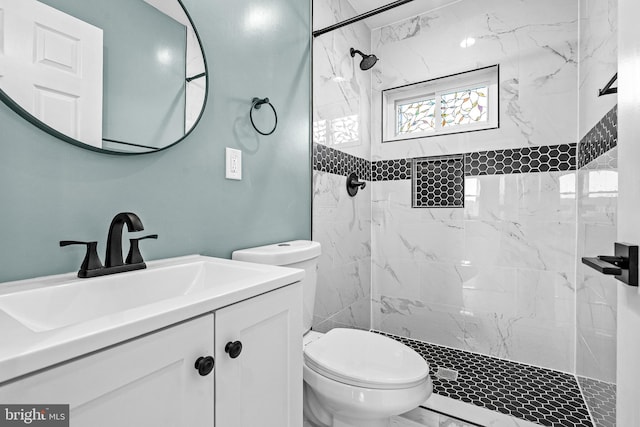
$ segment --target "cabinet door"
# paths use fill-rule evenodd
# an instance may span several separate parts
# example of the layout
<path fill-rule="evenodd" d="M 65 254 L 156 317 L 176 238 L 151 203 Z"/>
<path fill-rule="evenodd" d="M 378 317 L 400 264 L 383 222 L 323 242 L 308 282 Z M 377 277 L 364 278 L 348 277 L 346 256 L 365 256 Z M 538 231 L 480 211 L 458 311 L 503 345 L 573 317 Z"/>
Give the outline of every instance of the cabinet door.
<path fill-rule="evenodd" d="M 302 289 L 300 282 L 215 311 L 216 334 L 215 343 L 216 373 L 216 427 L 300 427 L 302 423 L 302 355 Z M 235 359 L 225 352 L 226 343 L 242 342 L 242 351 Z"/>
<path fill-rule="evenodd" d="M 195 367 L 197 357 L 213 355 L 213 315 L 207 315 L 122 344 L 0 387 L 0 402 L 26 404 L 70 404 L 70 427 L 77 427 L 213 427 L 214 386 L 213 373 L 201 377 Z"/>

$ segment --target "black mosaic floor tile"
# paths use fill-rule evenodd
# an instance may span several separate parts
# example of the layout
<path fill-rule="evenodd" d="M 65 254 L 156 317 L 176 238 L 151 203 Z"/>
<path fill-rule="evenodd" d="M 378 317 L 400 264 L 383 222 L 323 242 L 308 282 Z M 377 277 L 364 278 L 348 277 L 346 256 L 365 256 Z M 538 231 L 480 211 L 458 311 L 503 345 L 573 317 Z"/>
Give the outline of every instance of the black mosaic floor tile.
<path fill-rule="evenodd" d="M 609 383 L 588 378 L 578 376 L 578 380 L 587 404 L 592 415 L 595 427 L 616 427 L 616 385 Z"/>
<path fill-rule="evenodd" d="M 434 393 L 482 407 L 545 426 L 594 427 L 574 376 L 569 374 L 483 355 L 445 347 L 377 331 L 373 331 L 397 340 L 412 348 L 424 357 L 429 364 L 434 387 Z M 444 380 L 434 375 L 440 367 L 458 371 L 457 380 Z"/>

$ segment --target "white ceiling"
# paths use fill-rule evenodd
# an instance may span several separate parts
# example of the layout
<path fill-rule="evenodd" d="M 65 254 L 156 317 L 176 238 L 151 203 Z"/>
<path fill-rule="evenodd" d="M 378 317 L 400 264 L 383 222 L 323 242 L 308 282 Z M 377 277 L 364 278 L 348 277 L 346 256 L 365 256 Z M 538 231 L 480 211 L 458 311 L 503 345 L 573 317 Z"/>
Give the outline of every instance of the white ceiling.
<path fill-rule="evenodd" d="M 461 1 L 463 0 L 414 0 L 410 2 L 362 21 L 371 29 L 377 28 L 418 15 L 436 10 Z M 355 10 L 357 15 L 364 13 L 393 2 L 393 0 L 346 0 Z"/>

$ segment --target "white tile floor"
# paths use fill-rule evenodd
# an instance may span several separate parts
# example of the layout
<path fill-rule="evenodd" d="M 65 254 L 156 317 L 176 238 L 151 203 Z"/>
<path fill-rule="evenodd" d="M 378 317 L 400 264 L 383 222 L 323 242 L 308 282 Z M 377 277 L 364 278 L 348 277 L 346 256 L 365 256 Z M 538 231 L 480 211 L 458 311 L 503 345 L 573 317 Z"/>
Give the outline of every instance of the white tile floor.
<path fill-rule="evenodd" d="M 422 408 L 417 408 L 414 410 L 394 418 L 392 421 L 391 427 L 476 427 L 477 425 L 468 423 L 449 416 L 444 415 Z"/>
<path fill-rule="evenodd" d="M 477 427 L 477 424 L 470 424 L 454 418 L 447 416 L 422 408 L 416 408 L 416 409 L 400 416 L 393 417 L 390 427 Z M 303 427 L 315 427 L 312 424 L 305 420 Z"/>

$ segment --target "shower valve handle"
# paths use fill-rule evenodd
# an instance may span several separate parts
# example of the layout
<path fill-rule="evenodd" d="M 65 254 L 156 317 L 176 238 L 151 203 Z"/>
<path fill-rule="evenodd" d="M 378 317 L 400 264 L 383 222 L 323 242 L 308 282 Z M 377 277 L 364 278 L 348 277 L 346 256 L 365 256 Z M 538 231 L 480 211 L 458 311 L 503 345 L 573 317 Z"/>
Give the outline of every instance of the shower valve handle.
<path fill-rule="evenodd" d="M 363 189 L 367 186 L 365 181 L 360 181 L 355 173 L 351 173 L 347 178 L 346 185 L 347 191 L 350 196 L 353 197 L 356 195 L 359 189 Z"/>

